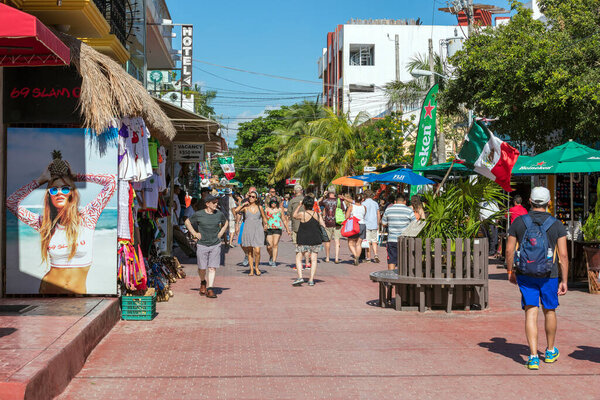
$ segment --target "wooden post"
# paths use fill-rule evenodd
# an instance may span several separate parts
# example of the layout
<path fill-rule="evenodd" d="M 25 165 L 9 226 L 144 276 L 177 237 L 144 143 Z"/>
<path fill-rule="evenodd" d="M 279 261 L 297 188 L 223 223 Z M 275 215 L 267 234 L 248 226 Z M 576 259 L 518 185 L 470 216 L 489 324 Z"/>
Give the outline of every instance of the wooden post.
<path fill-rule="evenodd" d="M 442 181 L 439 185 L 434 194 L 434 196 L 437 196 L 439 192 L 439 191 L 447 179 L 452 169 L 455 162 L 455 160 L 453 160 L 444 177 Z"/>

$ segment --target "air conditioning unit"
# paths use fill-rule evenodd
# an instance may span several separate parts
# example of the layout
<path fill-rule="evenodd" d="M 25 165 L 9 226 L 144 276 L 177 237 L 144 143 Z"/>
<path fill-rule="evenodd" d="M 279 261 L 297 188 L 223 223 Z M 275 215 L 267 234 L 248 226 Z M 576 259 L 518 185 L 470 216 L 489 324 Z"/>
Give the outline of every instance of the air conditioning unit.
<path fill-rule="evenodd" d="M 182 101 L 181 94 L 180 92 L 172 91 L 173 92 L 169 92 L 162 96 L 162 100 L 163 100 L 172 104 L 176 105 L 180 105 Z"/>

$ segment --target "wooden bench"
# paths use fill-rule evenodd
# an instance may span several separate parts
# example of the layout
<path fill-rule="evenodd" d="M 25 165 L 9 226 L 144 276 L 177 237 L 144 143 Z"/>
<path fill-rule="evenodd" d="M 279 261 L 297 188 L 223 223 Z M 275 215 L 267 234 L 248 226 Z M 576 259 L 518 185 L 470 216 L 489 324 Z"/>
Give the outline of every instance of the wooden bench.
<path fill-rule="evenodd" d="M 387 292 L 391 287 L 395 288 L 396 310 L 418 310 L 423 313 L 426 308 L 445 305 L 446 312 L 451 312 L 453 307 L 469 310 L 472 302 L 480 304 L 483 309 L 489 307 L 488 278 L 488 239 L 457 239 L 444 241 L 440 239 L 426 239 L 399 237 L 398 242 L 398 254 L 397 269 L 372 272 L 369 279 L 379 284 L 379 301 L 381 307 L 386 307 Z"/>

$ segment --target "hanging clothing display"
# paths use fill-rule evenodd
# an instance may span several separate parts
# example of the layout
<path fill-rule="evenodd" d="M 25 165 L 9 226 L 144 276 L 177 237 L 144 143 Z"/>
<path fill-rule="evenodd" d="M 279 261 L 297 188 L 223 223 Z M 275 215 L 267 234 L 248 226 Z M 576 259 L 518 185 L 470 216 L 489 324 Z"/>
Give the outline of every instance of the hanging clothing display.
<path fill-rule="evenodd" d="M 120 122 L 119 137 L 119 179 L 135 181 L 143 181 L 153 174 L 149 151 L 148 141 L 150 134 L 142 118 L 137 117 L 135 118 L 122 118 Z"/>
<path fill-rule="evenodd" d="M 166 161 L 167 157 L 166 150 L 164 146 L 160 146 L 158 150 L 158 172 L 160 184 L 160 191 L 162 192 L 167 189 L 166 178 Z"/>

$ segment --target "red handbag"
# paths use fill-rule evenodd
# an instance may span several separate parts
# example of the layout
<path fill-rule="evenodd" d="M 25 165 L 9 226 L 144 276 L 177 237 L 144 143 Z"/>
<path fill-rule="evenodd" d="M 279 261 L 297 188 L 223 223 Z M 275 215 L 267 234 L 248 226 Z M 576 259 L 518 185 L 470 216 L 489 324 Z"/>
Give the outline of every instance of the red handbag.
<path fill-rule="evenodd" d="M 341 235 L 345 237 L 349 237 L 354 236 L 360 233 L 360 228 L 359 221 L 356 217 L 352 216 L 351 217 L 345 220 L 342 225 L 341 230 Z"/>

